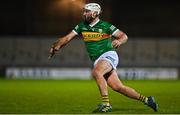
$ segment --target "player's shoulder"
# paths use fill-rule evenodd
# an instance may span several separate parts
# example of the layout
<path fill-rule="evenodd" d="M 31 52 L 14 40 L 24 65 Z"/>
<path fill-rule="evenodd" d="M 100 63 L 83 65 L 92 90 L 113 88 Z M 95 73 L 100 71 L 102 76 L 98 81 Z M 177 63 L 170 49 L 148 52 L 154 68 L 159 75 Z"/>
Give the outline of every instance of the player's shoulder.
<path fill-rule="evenodd" d="M 84 21 L 81 21 L 80 23 L 76 25 L 76 29 L 77 27 L 80 28 L 81 28 L 87 25 Z"/>
<path fill-rule="evenodd" d="M 81 22 L 77 24 L 74 29 L 77 30 L 81 29 L 84 25 L 84 22 Z"/>
<path fill-rule="evenodd" d="M 76 25 L 76 26 L 80 26 L 83 25 L 83 22 L 81 22 Z"/>
<path fill-rule="evenodd" d="M 106 21 L 102 20 L 101 19 L 99 24 L 103 26 L 111 26 L 112 24 Z"/>

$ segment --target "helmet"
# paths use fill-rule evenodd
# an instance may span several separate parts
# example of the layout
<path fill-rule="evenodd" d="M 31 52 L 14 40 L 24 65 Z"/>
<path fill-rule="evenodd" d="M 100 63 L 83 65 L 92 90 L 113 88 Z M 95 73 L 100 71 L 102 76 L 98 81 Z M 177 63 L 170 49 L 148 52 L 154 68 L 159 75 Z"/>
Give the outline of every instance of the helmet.
<path fill-rule="evenodd" d="M 101 11 L 101 8 L 99 4 L 95 3 L 89 3 L 85 5 L 84 9 L 86 9 L 92 11 L 96 11 L 98 14 L 99 15 Z"/>

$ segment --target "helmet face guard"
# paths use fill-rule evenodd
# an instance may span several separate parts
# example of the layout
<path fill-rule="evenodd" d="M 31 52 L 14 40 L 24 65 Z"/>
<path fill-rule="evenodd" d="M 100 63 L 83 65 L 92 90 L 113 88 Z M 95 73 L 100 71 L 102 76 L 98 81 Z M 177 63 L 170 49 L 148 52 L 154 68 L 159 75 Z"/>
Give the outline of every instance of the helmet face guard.
<path fill-rule="evenodd" d="M 101 8 L 99 4 L 95 3 L 89 3 L 85 5 L 84 8 L 84 9 L 92 11 L 97 12 L 98 16 L 101 12 Z"/>

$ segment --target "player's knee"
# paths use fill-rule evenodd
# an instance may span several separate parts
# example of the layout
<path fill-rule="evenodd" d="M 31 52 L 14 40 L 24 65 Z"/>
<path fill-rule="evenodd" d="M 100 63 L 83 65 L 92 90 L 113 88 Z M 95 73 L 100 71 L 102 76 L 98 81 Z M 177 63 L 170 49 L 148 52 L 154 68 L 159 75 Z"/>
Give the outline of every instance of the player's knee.
<path fill-rule="evenodd" d="M 95 78 L 97 78 L 99 73 L 98 72 L 97 70 L 93 69 L 92 72 L 92 76 Z"/>
<path fill-rule="evenodd" d="M 94 69 L 92 71 L 92 75 L 95 79 L 101 76 L 101 74 L 98 70 Z"/>

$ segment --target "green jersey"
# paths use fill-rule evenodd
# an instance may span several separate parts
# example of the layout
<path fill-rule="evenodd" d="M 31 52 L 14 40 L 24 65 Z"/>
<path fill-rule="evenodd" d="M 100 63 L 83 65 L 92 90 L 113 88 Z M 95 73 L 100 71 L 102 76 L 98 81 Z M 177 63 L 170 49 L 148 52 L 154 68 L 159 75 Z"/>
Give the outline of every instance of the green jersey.
<path fill-rule="evenodd" d="M 116 50 L 112 47 L 112 36 L 118 29 L 116 27 L 109 23 L 101 20 L 99 20 L 93 25 L 87 24 L 86 22 L 82 22 L 76 26 L 73 30 L 73 32 L 79 35 L 81 35 L 83 40 L 84 40 L 86 48 L 89 54 L 90 59 L 93 61 L 95 61 L 99 56 L 108 51 L 112 51 Z"/>

